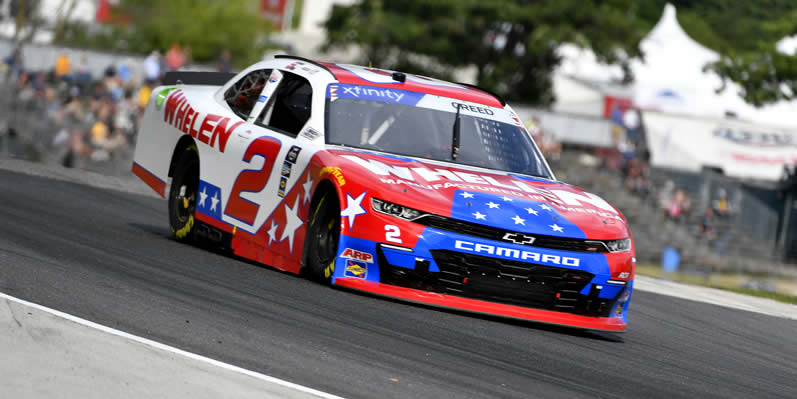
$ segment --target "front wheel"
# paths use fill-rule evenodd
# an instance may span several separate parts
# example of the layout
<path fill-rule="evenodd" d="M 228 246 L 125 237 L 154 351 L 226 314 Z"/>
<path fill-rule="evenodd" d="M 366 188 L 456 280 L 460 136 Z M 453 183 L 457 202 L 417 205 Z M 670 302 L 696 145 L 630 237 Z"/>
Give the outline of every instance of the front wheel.
<path fill-rule="evenodd" d="M 340 209 L 337 198 L 333 193 L 325 192 L 311 209 L 310 220 L 304 247 L 305 272 L 313 279 L 326 284 L 330 283 L 331 278 L 334 273 L 340 235 Z"/>
<path fill-rule="evenodd" d="M 194 214 L 199 184 L 199 160 L 196 145 L 191 145 L 183 149 L 178 158 L 173 175 L 169 198 L 169 220 L 172 233 L 177 241 L 190 242 L 195 239 L 195 223 Z"/>

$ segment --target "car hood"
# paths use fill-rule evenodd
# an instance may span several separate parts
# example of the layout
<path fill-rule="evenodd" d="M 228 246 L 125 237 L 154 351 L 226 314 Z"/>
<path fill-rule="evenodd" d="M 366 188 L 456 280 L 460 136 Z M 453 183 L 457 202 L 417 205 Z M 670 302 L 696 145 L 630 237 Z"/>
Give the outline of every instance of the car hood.
<path fill-rule="evenodd" d="M 442 162 L 430 161 L 378 153 L 346 149 L 335 149 L 327 151 L 333 158 L 328 161 L 338 166 L 348 181 L 355 181 L 369 192 L 370 196 L 429 213 L 506 230 L 536 234 L 574 238 L 613 239 L 629 237 L 626 221 L 618 210 L 599 197 L 574 186 L 555 181 Z"/>

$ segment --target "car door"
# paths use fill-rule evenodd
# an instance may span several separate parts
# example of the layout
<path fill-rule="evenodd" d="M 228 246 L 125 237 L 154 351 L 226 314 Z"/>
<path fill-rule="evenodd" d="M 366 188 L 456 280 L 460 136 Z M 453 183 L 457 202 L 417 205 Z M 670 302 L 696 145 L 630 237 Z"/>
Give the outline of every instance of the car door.
<path fill-rule="evenodd" d="M 233 111 L 245 122 L 230 139 L 237 142 L 239 158 L 233 155 L 227 160 L 231 168 L 228 175 L 232 182 L 224 207 L 223 220 L 250 234 L 265 234 L 268 246 L 274 242 L 288 241 L 289 252 L 294 254 L 294 239 L 303 223 L 298 215 L 309 195 L 289 194 L 297 184 L 310 159 L 309 151 L 302 152 L 302 147 L 297 141 L 297 137 L 311 117 L 312 89 L 308 80 L 295 73 L 275 69 L 255 71 L 241 79 L 242 83 L 225 97 Z M 243 92 L 245 99 L 239 98 Z"/>

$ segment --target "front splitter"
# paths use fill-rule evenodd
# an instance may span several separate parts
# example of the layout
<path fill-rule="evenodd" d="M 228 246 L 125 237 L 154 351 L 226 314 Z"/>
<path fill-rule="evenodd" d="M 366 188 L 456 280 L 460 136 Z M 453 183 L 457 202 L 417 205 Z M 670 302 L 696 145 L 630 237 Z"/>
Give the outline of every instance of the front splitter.
<path fill-rule="evenodd" d="M 387 297 L 434 306 L 490 315 L 584 329 L 615 332 L 622 332 L 626 330 L 627 324 L 619 318 L 597 317 L 591 317 L 553 311 L 529 308 L 441 294 L 384 284 L 356 278 L 335 278 L 335 285 Z"/>

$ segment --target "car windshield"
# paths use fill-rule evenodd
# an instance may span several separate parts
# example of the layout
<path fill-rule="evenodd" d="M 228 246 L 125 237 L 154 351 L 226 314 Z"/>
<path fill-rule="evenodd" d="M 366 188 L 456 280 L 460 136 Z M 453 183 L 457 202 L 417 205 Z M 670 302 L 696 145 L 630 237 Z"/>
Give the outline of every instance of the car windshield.
<path fill-rule="evenodd" d="M 530 136 L 524 129 L 512 123 L 500 120 L 502 116 L 510 121 L 509 111 L 437 96 L 408 91 L 367 86 L 332 84 L 327 92 L 326 143 L 481 167 L 552 179 L 551 174 Z M 460 108 L 459 139 L 459 150 L 455 160 L 452 155 L 452 145 L 457 109 Z"/>

